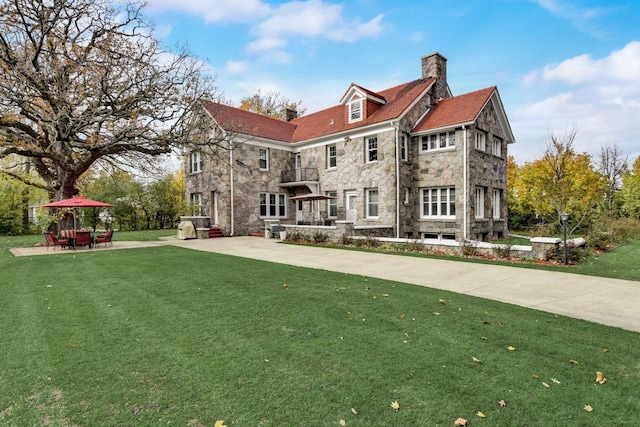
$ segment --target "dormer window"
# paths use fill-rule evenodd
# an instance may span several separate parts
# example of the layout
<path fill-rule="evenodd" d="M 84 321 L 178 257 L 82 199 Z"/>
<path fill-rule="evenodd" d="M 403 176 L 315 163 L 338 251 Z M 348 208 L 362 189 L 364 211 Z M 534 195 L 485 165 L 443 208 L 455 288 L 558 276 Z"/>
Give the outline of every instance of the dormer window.
<path fill-rule="evenodd" d="M 362 120 L 362 99 L 359 99 L 350 103 L 349 104 L 349 123 L 360 121 Z"/>

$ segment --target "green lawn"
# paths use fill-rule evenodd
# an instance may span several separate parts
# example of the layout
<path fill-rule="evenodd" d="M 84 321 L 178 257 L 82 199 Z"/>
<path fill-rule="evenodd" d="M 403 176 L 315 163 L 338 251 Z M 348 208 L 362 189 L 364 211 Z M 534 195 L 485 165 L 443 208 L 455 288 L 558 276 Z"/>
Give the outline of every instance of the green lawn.
<path fill-rule="evenodd" d="M 472 426 L 627 425 L 640 414 L 640 398 L 637 392 L 640 375 L 640 340 L 638 334 L 483 299 L 382 280 L 268 263 L 167 246 L 153 248 L 0 259 L 0 424 L 10 426 L 50 425 L 55 426 L 148 426 L 171 425 L 211 427 L 219 419 L 229 426 L 339 426 L 341 418 L 349 426 L 452 426 L 457 417 L 467 418 Z M 596 385 L 596 371 L 602 371 L 608 382 Z M 401 407 L 396 411 L 389 405 L 396 400 Z M 480 410 L 487 418 L 475 416 Z"/>

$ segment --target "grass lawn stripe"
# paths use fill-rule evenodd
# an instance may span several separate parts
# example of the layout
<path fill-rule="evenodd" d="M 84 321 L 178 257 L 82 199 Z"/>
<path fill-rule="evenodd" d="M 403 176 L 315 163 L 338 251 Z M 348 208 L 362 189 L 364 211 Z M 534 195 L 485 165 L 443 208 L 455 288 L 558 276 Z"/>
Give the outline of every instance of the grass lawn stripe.
<path fill-rule="evenodd" d="M 589 425 L 624 424 L 638 409 L 639 349 L 638 334 L 488 300 L 377 279 L 281 265 L 171 247 L 160 247 L 45 257 L 13 259 L 0 286 L 2 342 L 0 364 L 0 424 L 37 425 L 46 421 L 56 425 L 212 425 L 220 418 L 229 426 L 284 425 L 318 426 L 335 425 L 344 418 L 349 426 L 397 426 L 448 425 L 461 415 L 477 425 Z M 609 382 L 595 385 L 595 370 L 603 371 Z M 397 412 L 389 406 L 395 399 L 401 404 Z M 595 407 L 591 414 L 582 409 L 586 403 Z M 475 417 L 477 410 L 486 413 L 486 420 Z M 509 403 L 504 409 L 496 405 L 503 398 Z"/>

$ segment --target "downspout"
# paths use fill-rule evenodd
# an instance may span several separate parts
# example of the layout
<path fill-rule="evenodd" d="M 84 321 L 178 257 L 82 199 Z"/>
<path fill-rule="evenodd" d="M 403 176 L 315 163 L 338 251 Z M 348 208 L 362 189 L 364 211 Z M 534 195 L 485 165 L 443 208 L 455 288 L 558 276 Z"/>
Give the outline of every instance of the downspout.
<path fill-rule="evenodd" d="M 463 133 L 463 240 L 467 240 L 467 224 L 468 200 L 467 177 L 467 130 L 466 125 L 462 125 Z"/>
<path fill-rule="evenodd" d="M 399 122 L 395 125 L 391 121 L 391 126 L 395 127 L 396 157 L 396 220 L 396 238 L 400 239 L 400 190 L 401 192 L 400 183 L 400 149 L 399 126 Z"/>
<path fill-rule="evenodd" d="M 232 144 L 229 151 L 230 175 L 230 237 L 233 237 L 234 233 L 234 175 L 233 148 Z"/>

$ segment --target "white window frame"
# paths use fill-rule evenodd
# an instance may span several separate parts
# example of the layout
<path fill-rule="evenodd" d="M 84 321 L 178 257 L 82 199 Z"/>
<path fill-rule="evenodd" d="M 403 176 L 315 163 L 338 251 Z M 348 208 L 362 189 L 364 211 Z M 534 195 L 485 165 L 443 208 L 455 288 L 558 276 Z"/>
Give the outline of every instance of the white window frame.
<path fill-rule="evenodd" d="M 423 188 L 421 192 L 421 217 L 424 218 L 456 219 L 456 212 L 455 187 L 434 187 L 432 188 Z"/>
<path fill-rule="evenodd" d="M 366 219 L 379 219 L 379 192 L 378 188 L 371 188 L 365 190 L 366 198 Z"/>
<path fill-rule="evenodd" d="M 259 148 L 259 169 L 263 171 L 268 171 L 269 169 L 269 149 L 267 148 Z"/>
<path fill-rule="evenodd" d="M 203 202 L 202 193 L 197 192 L 199 193 L 191 193 L 190 198 L 192 214 L 195 216 L 202 216 L 202 210 Z"/>
<path fill-rule="evenodd" d="M 476 134 L 475 148 L 481 151 L 486 151 L 486 133 L 482 131 L 478 130 L 476 130 Z"/>
<path fill-rule="evenodd" d="M 492 193 L 492 202 L 493 218 L 496 219 L 500 219 L 501 217 L 501 190 L 499 189 L 494 189 Z"/>
<path fill-rule="evenodd" d="M 406 135 L 401 135 L 400 146 L 400 156 L 402 161 L 408 161 L 408 142 L 407 144 L 408 139 Z"/>
<path fill-rule="evenodd" d="M 420 138 L 420 151 L 423 152 L 432 151 L 451 150 L 455 149 L 457 141 L 457 133 L 455 130 L 451 130 L 425 135 Z"/>
<path fill-rule="evenodd" d="M 480 219 L 485 218 L 485 187 L 476 187 L 475 192 L 475 218 Z"/>
<path fill-rule="evenodd" d="M 198 173 L 202 172 L 202 159 L 201 152 L 199 151 L 194 151 L 189 154 L 189 173 L 191 174 Z"/>
<path fill-rule="evenodd" d="M 286 194 L 280 193 L 259 193 L 259 218 L 287 218 L 287 199 Z"/>
<path fill-rule="evenodd" d="M 494 136 L 493 138 L 492 145 L 492 154 L 496 156 L 501 157 L 502 151 L 502 140 L 499 138 Z"/>
<path fill-rule="evenodd" d="M 365 149 L 366 163 L 374 163 L 378 161 L 378 139 L 376 135 L 372 137 L 365 137 Z M 372 143 L 376 145 L 372 149 Z M 372 157 L 376 157 L 373 160 Z"/>
<path fill-rule="evenodd" d="M 362 98 L 352 101 L 348 104 L 348 108 L 349 118 L 348 122 L 351 123 L 362 121 L 363 117 L 363 99 Z"/>
<path fill-rule="evenodd" d="M 336 169 L 337 167 L 337 148 L 336 144 L 331 144 L 327 146 L 327 169 Z M 331 153 L 333 150 L 333 156 Z"/>
<path fill-rule="evenodd" d="M 331 218 L 332 219 L 337 218 L 337 192 L 335 191 L 330 191 L 326 192 L 327 196 L 332 197 L 332 198 L 327 200 L 327 218 Z"/>
<path fill-rule="evenodd" d="M 410 189 L 408 188 L 404 188 L 404 193 L 403 200 L 404 204 L 409 204 L 410 202 Z"/>

